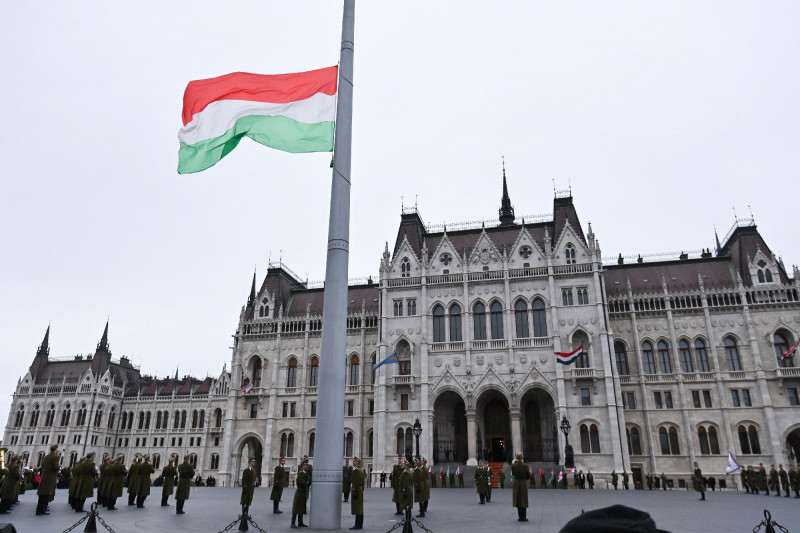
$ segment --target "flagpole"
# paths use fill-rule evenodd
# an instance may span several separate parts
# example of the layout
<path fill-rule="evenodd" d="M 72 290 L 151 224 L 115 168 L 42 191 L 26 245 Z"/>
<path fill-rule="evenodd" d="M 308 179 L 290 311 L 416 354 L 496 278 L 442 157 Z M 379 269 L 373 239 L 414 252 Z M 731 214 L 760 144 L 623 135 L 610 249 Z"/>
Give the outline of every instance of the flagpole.
<path fill-rule="evenodd" d="M 344 397 L 346 354 L 346 326 L 348 282 L 350 197 L 354 36 L 354 0 L 344 0 L 337 103 L 326 272 L 324 294 L 322 337 L 316 435 L 310 516 L 310 524 L 313 529 L 341 529 L 342 469 L 344 425 Z"/>

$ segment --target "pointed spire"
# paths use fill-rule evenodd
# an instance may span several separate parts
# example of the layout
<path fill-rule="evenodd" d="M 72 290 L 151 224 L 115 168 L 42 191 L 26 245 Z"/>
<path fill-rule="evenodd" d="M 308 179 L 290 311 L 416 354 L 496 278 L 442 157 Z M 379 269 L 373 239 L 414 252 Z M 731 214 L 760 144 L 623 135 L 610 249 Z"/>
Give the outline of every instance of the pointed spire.
<path fill-rule="evenodd" d="M 499 212 L 500 226 L 512 225 L 514 222 L 514 210 L 509 198 L 504 163 L 504 157 L 503 160 L 503 195 L 501 201 L 501 206 Z"/>
<path fill-rule="evenodd" d="M 49 354 L 49 339 L 50 325 L 49 323 L 44 337 L 42 343 L 39 347 L 37 351 L 37 356 L 42 356 L 46 358 Z"/>
<path fill-rule="evenodd" d="M 256 296 L 256 272 L 254 269 L 254 273 L 251 288 L 250 294 L 248 300 L 248 306 L 252 304 L 255 300 Z"/>
<path fill-rule="evenodd" d="M 716 226 L 714 224 L 714 233 L 716 244 L 716 252 L 717 256 L 719 255 L 721 248 L 721 246 L 717 232 Z"/>
<path fill-rule="evenodd" d="M 108 319 L 101 339 L 97 346 L 96 352 L 104 352 L 109 353 L 108 338 L 108 332 L 109 322 Z"/>

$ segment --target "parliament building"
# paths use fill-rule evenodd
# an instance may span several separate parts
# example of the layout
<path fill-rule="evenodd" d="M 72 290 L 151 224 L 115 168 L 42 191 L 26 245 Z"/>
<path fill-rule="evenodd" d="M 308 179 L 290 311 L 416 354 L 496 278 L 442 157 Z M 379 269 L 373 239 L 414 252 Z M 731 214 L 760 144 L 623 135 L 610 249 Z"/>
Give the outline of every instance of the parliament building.
<path fill-rule="evenodd" d="M 434 468 L 475 465 L 479 459 L 507 463 L 517 451 L 535 468 L 564 464 L 567 440 L 573 449 L 576 468 L 594 473 L 596 480 L 610 479 L 611 471 L 632 473 L 637 486 L 649 472 L 688 480 L 693 462 L 731 488 L 740 483 L 738 475 L 725 476 L 729 450 L 745 465 L 795 463 L 800 452 L 800 374 L 796 355 L 782 358 L 800 340 L 800 296 L 797 266 L 790 275 L 750 220 L 739 219 L 712 251 L 603 259 L 596 234 L 581 224 L 570 191 L 555 192 L 551 215 L 515 218 L 504 175 L 498 220 L 442 226 L 427 225 L 416 208 L 403 208 L 396 239 L 382 251 L 379 278 L 350 282 L 346 350 L 338 364 L 346 364 L 343 447 L 345 457 L 361 456 L 368 472 L 390 471 L 398 456 L 416 453 L 413 424 L 421 424 L 420 451 Z M 50 359 L 49 329 L 27 373 L 18 380 L 2 444 L 35 468 L 52 443 L 59 442 L 67 466 L 91 450 L 102 456 L 151 454 L 158 469 L 170 457 L 190 454 L 202 478 L 213 475 L 221 485 L 232 485 L 249 457 L 256 457 L 265 486 L 280 456 L 294 473 L 303 455 L 314 456 L 324 288 L 306 283 L 282 263 L 271 263 L 264 279 L 254 281 L 240 316 L 231 358 L 218 377 L 156 379 L 144 374 L 125 357 L 111 359 L 107 327 L 93 355 Z M 581 354 L 571 365 L 557 364 L 555 352 Z"/>

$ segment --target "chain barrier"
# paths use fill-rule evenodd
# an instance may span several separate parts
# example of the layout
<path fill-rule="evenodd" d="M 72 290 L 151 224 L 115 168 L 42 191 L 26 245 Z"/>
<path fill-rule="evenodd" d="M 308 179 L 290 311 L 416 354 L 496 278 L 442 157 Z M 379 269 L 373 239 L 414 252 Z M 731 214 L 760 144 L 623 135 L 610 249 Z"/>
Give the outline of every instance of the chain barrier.
<path fill-rule="evenodd" d="M 249 531 L 248 524 L 252 526 L 261 533 L 267 533 L 266 530 L 262 529 L 252 518 L 249 514 L 249 506 L 243 504 L 242 509 L 242 513 L 233 521 L 218 533 L 223 533 L 230 530 L 238 523 L 239 525 L 238 531 Z"/>
<path fill-rule="evenodd" d="M 752 533 L 756 533 L 761 530 L 763 526 L 765 533 L 775 533 L 776 531 L 775 526 L 784 533 L 790 533 L 787 529 L 779 524 L 771 518 L 771 513 L 765 509 L 764 514 L 765 519 L 755 526 Z"/>
<path fill-rule="evenodd" d="M 406 507 L 404 514 L 403 520 L 397 523 L 385 533 L 389 533 L 394 530 L 402 527 L 402 533 L 406 533 L 414 531 L 411 527 L 414 523 L 420 527 L 428 533 L 433 533 L 432 531 L 414 517 L 413 518 L 412 512 L 410 507 Z"/>
<path fill-rule="evenodd" d="M 93 533 L 97 532 L 96 522 L 99 521 L 102 526 L 110 533 L 116 533 L 100 516 L 97 510 L 97 503 L 93 502 L 90 507 L 90 511 L 74 524 L 61 533 L 68 533 L 85 521 L 87 522 L 84 532 Z"/>

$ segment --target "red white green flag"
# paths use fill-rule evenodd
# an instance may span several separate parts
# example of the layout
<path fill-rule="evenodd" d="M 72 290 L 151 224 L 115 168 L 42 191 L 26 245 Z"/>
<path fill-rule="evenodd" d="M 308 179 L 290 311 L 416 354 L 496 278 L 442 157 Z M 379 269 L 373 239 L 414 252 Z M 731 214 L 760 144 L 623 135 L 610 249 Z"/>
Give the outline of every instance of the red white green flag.
<path fill-rule="evenodd" d="M 307 72 L 272 75 L 266 75 L 238 72 L 209 79 L 191 81 L 185 89 L 182 114 L 183 126 L 177 134 L 180 142 L 178 172 L 184 174 L 198 172 L 211 167 L 233 150 L 245 135 L 259 143 L 276 149 L 293 153 L 328 152 L 333 150 L 335 120 L 335 105 L 338 67 L 334 66 Z"/>
<path fill-rule="evenodd" d="M 573 351 L 568 353 L 566 352 L 555 352 L 557 362 L 564 365 L 568 365 L 573 363 L 584 354 L 583 344 Z"/>
<path fill-rule="evenodd" d="M 780 359 L 785 360 L 793 356 L 797 351 L 799 346 L 800 346 L 800 342 L 796 344 L 784 353 L 782 355 Z"/>

